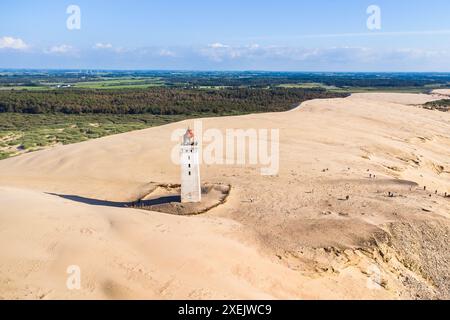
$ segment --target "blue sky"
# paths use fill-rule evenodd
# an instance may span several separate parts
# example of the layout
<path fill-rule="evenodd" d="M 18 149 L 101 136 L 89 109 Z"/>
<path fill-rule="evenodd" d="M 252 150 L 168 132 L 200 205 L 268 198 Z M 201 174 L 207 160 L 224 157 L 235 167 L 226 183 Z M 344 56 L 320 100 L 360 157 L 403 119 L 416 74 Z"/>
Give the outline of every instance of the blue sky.
<path fill-rule="evenodd" d="M 112 1 L 100 0 L 0 0 L 0 68 L 149 69 L 327 71 L 450 71 L 450 0 L 344 0 L 340 1 L 324 0 L 307 1 L 303 0 L 280 0 L 276 1 L 260 0 L 190 0 L 116 0 Z M 65 11 L 69 5 L 77 5 L 81 11 L 81 29 L 69 30 L 65 23 L 69 16 Z M 377 5 L 381 11 L 381 30 L 369 30 L 366 23 L 369 16 L 366 11 L 370 5 Z"/>

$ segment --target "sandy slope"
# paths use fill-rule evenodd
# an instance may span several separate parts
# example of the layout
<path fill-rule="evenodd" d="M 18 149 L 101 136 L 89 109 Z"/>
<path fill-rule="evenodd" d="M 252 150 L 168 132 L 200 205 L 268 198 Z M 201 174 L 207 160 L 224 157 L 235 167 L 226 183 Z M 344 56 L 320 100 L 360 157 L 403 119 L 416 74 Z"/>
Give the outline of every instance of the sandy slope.
<path fill-rule="evenodd" d="M 446 96 L 450 96 L 450 89 L 437 89 L 439 90 L 434 90 L 433 93 Z"/>
<path fill-rule="evenodd" d="M 227 203 L 202 216 L 180 217 L 129 209 L 94 206 L 47 194 L 74 195 L 101 200 L 128 201 L 147 193 L 157 183 L 178 183 L 179 169 L 169 159 L 174 144 L 169 138 L 174 129 L 187 127 L 189 121 L 128 133 L 24 155 L 0 162 L 0 297 L 9 298 L 360 298 L 449 298 L 450 251 L 448 246 L 450 198 L 443 198 L 444 192 L 450 193 L 450 114 L 422 109 L 414 106 L 441 97 L 410 94 L 357 94 L 345 99 L 319 100 L 309 101 L 291 112 L 208 119 L 203 120 L 203 128 L 276 128 L 280 129 L 280 173 L 274 177 L 262 177 L 257 166 L 206 165 L 201 168 L 204 181 L 230 183 L 233 189 Z M 82 268 L 82 291 L 69 291 L 65 286 L 67 266 L 76 264 Z"/>

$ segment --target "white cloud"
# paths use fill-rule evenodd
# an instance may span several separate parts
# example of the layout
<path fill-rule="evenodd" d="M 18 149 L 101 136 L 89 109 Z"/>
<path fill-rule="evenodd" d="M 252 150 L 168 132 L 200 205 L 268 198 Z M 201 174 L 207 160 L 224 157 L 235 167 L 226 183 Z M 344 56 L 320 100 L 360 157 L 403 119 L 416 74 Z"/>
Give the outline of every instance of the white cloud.
<path fill-rule="evenodd" d="M 159 53 L 160 56 L 163 57 L 176 57 L 176 53 L 170 50 L 166 49 L 161 49 Z"/>
<path fill-rule="evenodd" d="M 210 44 L 208 47 L 215 49 L 225 48 L 229 48 L 231 46 L 220 43 L 212 43 L 214 44 Z"/>
<path fill-rule="evenodd" d="M 219 65 L 228 68 L 252 67 L 261 69 L 268 68 L 275 70 L 335 70 L 342 71 L 365 70 L 435 70 L 437 65 L 441 65 L 440 70 L 448 70 L 449 66 L 448 62 L 444 62 L 450 58 L 450 52 L 443 50 L 439 51 L 418 49 L 402 48 L 381 49 L 368 47 L 352 47 L 344 46 L 336 47 L 314 48 L 291 46 L 278 46 L 270 45 L 262 46 L 255 44 L 250 45 L 226 46 L 208 45 L 198 49 L 197 54 L 215 65 Z"/>
<path fill-rule="evenodd" d="M 52 54 L 64 54 L 71 53 L 75 50 L 74 49 L 72 46 L 63 44 L 62 45 L 54 46 L 47 50 L 45 50 L 45 53 Z"/>
<path fill-rule="evenodd" d="M 23 50 L 27 49 L 29 47 L 23 40 L 19 38 L 16 38 L 5 36 L 1 38 L 0 39 L 0 49 L 6 49 Z"/>
<path fill-rule="evenodd" d="M 115 66 L 123 68 L 186 68 L 228 70 L 262 70 L 343 71 L 449 71 L 450 51 L 443 49 L 403 48 L 386 48 L 349 46 L 317 47 L 302 47 L 294 44 L 280 45 L 260 45 L 251 43 L 238 45 L 219 43 L 205 44 L 201 46 L 178 46 L 168 47 L 158 46 L 134 48 L 117 47 L 107 42 L 99 42 L 87 48 L 77 48 L 66 44 L 56 45 L 45 50 L 26 50 L 30 55 L 44 53 L 48 55 L 48 59 L 53 61 L 55 57 L 66 58 L 74 58 L 89 65 L 90 61 L 97 61 L 108 68 Z M 6 38 L 0 38 L 0 48 L 27 48 L 26 44 L 18 39 Z M 0 54 L 16 55 L 16 53 L 6 50 Z M 68 67 L 72 60 L 68 59 Z"/>
<path fill-rule="evenodd" d="M 96 43 L 92 48 L 92 49 L 101 51 L 102 50 L 103 50 L 119 54 L 126 53 L 134 50 L 130 49 L 129 49 L 122 47 L 116 47 L 114 46 L 110 43 L 104 43 L 98 42 L 100 43 Z"/>
<path fill-rule="evenodd" d="M 94 45 L 94 49 L 111 49 L 113 48 L 112 44 L 108 43 L 97 43 Z"/>
<path fill-rule="evenodd" d="M 214 43 L 216 44 L 211 44 L 206 47 L 201 49 L 200 52 L 201 55 L 209 58 L 214 61 L 219 62 L 228 59 L 235 59 L 249 57 L 259 53 L 260 55 L 264 50 L 258 44 L 254 44 L 243 46 L 234 46 L 226 45 L 219 43 Z"/>

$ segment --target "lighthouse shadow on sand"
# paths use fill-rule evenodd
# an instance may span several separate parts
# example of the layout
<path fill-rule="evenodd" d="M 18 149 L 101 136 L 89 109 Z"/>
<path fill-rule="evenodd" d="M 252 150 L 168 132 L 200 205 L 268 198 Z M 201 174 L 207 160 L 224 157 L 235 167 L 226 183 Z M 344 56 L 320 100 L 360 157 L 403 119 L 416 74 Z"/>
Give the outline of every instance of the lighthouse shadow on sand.
<path fill-rule="evenodd" d="M 169 185 L 161 184 L 150 193 L 134 201 L 126 202 L 121 202 L 97 199 L 73 195 L 68 195 L 51 193 L 47 193 L 68 200 L 77 202 L 89 205 L 119 208 L 130 208 L 176 215 L 196 215 L 204 213 L 226 202 L 231 190 L 231 186 L 222 184 L 212 184 L 206 183 L 201 186 L 202 202 L 190 203 L 182 203 L 181 198 L 181 185 Z"/>

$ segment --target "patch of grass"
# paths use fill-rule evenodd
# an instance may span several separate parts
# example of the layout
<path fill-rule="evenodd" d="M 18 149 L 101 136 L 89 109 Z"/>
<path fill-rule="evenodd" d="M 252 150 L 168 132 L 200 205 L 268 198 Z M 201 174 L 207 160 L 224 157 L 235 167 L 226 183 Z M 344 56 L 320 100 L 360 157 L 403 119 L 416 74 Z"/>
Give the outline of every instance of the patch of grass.
<path fill-rule="evenodd" d="M 7 152 L 0 151 L 0 160 L 2 160 L 10 157 L 10 153 L 5 153 Z"/>
<path fill-rule="evenodd" d="M 144 114 L 140 115 L 119 115 L 91 114 L 83 115 L 43 114 L 0 113 L 0 159 L 4 159 L 22 153 L 34 151 L 57 144 L 70 144 L 103 137 L 105 136 L 143 129 L 189 118 L 203 116 L 209 116 L 204 114 L 192 115 L 175 115 L 171 116 Z M 16 152 L 11 152 L 12 148 Z"/>
<path fill-rule="evenodd" d="M 433 110 L 437 110 L 441 111 L 446 112 L 450 111 L 450 99 L 441 99 L 443 100 L 432 101 L 425 104 L 422 106 L 426 109 Z"/>

